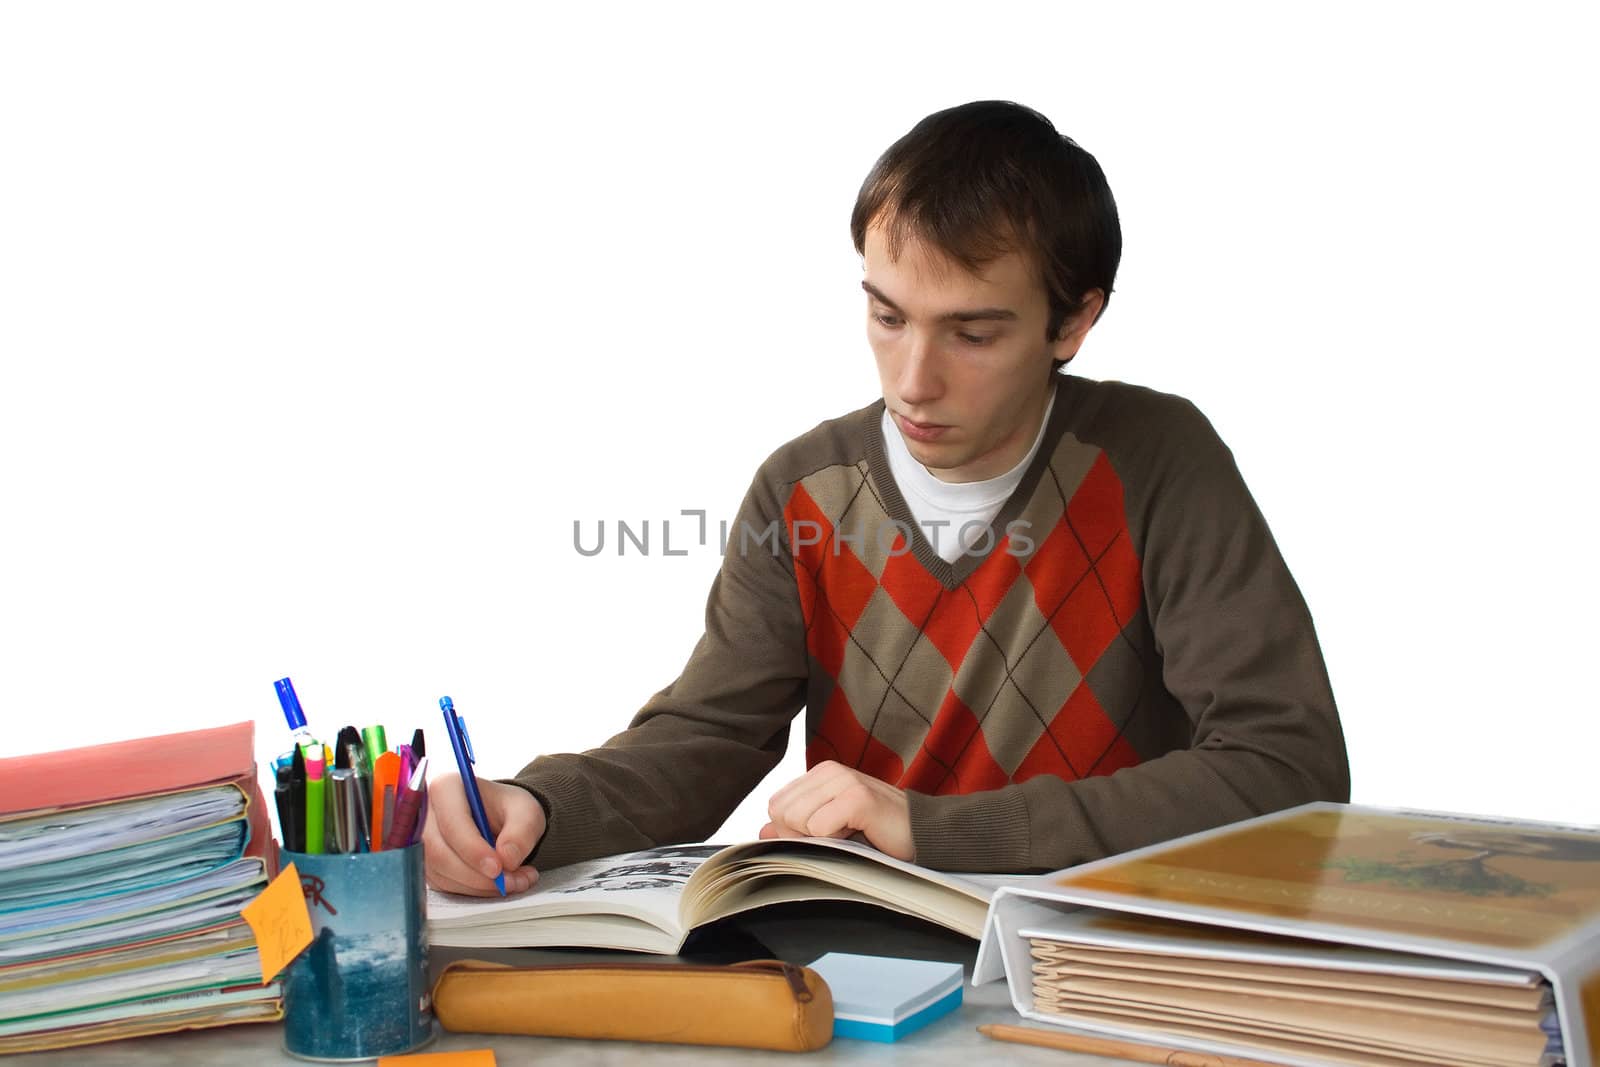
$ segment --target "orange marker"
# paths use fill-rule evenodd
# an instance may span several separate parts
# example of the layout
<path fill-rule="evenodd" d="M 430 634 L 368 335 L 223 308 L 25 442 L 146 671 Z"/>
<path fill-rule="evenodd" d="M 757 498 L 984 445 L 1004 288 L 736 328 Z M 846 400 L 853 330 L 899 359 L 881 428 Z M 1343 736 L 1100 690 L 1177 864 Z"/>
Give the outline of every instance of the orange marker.
<path fill-rule="evenodd" d="M 392 822 L 400 769 L 400 756 L 395 752 L 387 751 L 375 757 L 373 763 L 372 814 L 370 840 L 370 849 L 375 852 L 382 850 L 389 826 Z"/>

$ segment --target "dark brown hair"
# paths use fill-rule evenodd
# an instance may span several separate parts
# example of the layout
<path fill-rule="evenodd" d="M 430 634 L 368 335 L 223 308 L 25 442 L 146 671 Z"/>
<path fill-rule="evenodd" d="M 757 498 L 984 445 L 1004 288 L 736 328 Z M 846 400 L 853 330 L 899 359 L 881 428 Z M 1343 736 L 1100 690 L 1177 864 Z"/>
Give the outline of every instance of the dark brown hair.
<path fill-rule="evenodd" d="M 851 216 L 851 234 L 857 252 L 864 255 L 866 230 L 875 223 L 884 225 L 890 255 L 897 258 L 912 236 L 939 250 L 973 274 L 1009 251 L 1017 251 L 1036 264 L 1049 299 L 1046 341 L 1055 340 L 1066 319 L 1081 307 L 1085 293 L 1098 287 L 1109 300 L 1121 252 L 1121 228 L 1112 194 L 1098 162 L 1036 111 L 1009 101 L 971 102 L 926 116 L 884 152 L 864 181 Z"/>

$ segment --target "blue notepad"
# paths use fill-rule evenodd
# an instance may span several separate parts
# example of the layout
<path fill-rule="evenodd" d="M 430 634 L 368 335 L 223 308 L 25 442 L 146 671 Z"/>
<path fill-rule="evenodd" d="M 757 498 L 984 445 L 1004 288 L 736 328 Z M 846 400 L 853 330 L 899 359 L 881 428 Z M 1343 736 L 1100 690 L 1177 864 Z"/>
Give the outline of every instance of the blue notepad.
<path fill-rule="evenodd" d="M 830 952 L 808 965 L 825 979 L 833 996 L 835 1019 L 833 1036 L 891 1042 L 956 1009 L 961 1004 L 964 978 L 961 964 Z"/>

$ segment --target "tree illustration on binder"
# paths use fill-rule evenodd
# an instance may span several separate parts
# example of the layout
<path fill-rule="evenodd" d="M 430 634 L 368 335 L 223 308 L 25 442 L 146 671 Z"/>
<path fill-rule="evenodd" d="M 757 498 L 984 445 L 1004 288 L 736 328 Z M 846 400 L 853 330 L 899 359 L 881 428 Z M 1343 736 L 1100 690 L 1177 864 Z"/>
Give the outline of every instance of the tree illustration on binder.
<path fill-rule="evenodd" d="M 1347 856 L 1323 865 L 1343 871 L 1348 882 L 1387 882 L 1407 888 L 1459 893 L 1473 896 L 1546 897 L 1560 890 L 1554 883 L 1533 882 L 1490 866 L 1490 860 L 1499 856 L 1514 856 L 1557 862 L 1600 862 L 1600 842 L 1568 836 L 1521 831 L 1498 831 L 1464 826 L 1460 831 L 1414 832 L 1411 839 L 1422 845 L 1471 854 L 1443 859 L 1411 859 L 1409 851 L 1391 861 Z"/>

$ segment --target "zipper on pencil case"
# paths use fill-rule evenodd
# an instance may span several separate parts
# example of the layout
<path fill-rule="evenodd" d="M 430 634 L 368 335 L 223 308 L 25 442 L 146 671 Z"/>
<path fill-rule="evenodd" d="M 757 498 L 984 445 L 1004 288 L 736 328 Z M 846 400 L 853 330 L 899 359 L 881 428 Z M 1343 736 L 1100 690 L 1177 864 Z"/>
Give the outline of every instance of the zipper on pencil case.
<path fill-rule="evenodd" d="M 725 975 L 734 972 L 762 976 L 783 977 L 800 1003 L 809 1003 L 814 995 L 806 985 L 802 967 L 785 961 L 754 961 L 725 965 L 670 964 L 638 963 L 589 964 L 581 963 L 539 965 L 521 967 L 484 964 L 479 961 L 462 960 L 450 965 L 455 968 L 486 973 L 510 971 L 545 972 L 569 970 L 595 972 L 617 971 L 674 974 L 697 973 Z"/>

